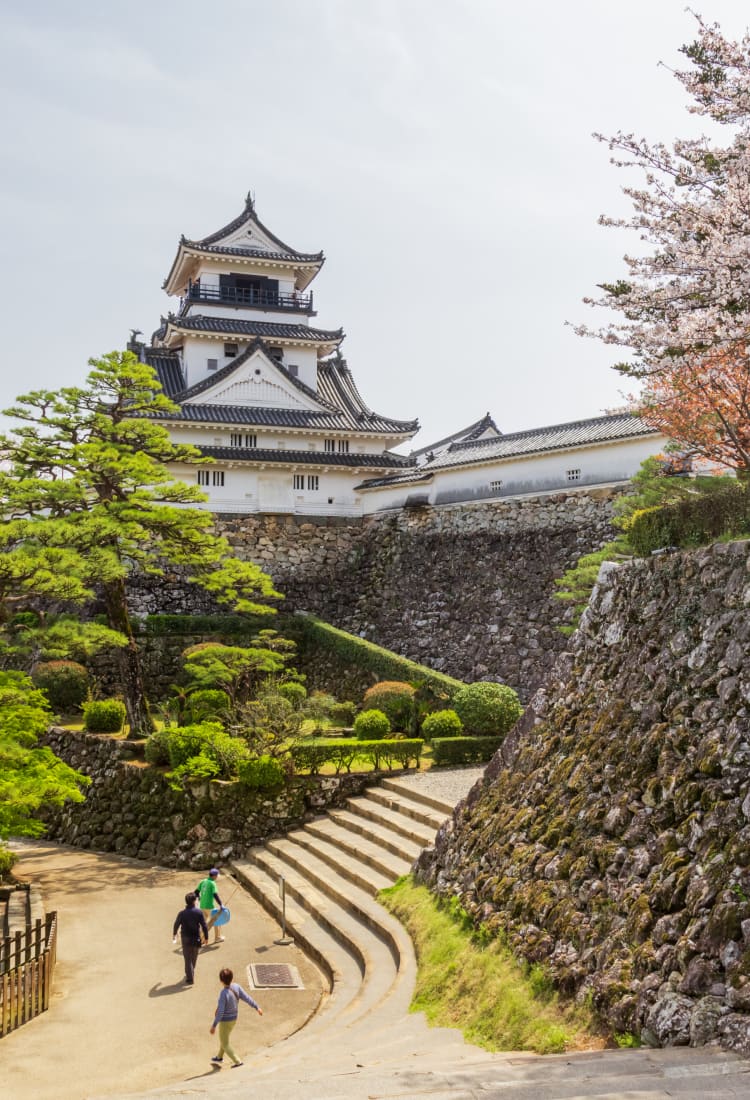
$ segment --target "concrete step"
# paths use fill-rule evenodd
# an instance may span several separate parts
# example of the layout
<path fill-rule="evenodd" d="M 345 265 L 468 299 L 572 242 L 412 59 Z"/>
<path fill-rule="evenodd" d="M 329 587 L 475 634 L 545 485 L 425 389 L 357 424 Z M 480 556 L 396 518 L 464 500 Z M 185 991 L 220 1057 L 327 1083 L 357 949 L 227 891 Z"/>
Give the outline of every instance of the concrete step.
<path fill-rule="evenodd" d="M 364 890 L 369 896 L 374 897 L 380 890 L 392 885 L 393 879 L 363 861 L 355 855 L 348 854 L 329 839 L 311 833 L 306 830 L 296 830 L 286 835 L 286 839 L 315 856 L 326 864 L 342 878 Z"/>
<path fill-rule="evenodd" d="M 451 816 L 454 808 L 454 803 L 444 800 L 423 792 L 412 785 L 408 785 L 400 778 L 385 778 L 381 780 L 381 788 L 406 796 L 412 800 L 428 806 L 437 811 L 445 817 Z"/>
<path fill-rule="evenodd" d="M 398 954 L 394 942 L 386 943 L 385 928 L 379 936 L 372 926 L 375 922 L 371 913 L 362 918 L 359 914 L 366 906 L 381 908 L 355 886 L 341 881 L 343 889 L 322 891 L 326 878 L 336 878 L 325 865 L 319 862 L 309 871 L 302 872 L 289 858 L 289 853 L 277 848 L 273 851 L 266 849 L 253 849 L 250 858 L 272 878 L 284 877 L 287 895 L 302 907 L 361 963 L 360 988 L 337 1019 L 337 1028 L 344 1022 L 351 1022 L 368 1013 L 388 995 L 398 976 Z M 277 842 L 302 853 L 306 860 L 313 860 L 298 847 L 288 842 Z M 396 934 L 403 940 L 404 932 L 394 922 Z M 381 910 L 386 918 L 390 915 Z M 407 949 L 411 946 L 406 939 Z"/>
<path fill-rule="evenodd" d="M 359 994 L 364 970 L 364 959 L 342 942 L 306 909 L 296 903 L 293 897 L 286 895 L 286 930 L 288 935 L 314 960 L 328 980 L 329 992 L 313 1023 L 318 1019 L 333 1020 Z M 250 860 L 237 860 L 232 865 L 233 872 L 244 888 L 281 924 L 282 907 L 277 876 L 271 875 Z M 313 1025 L 307 1024 L 305 1032 Z"/>
<path fill-rule="evenodd" d="M 407 859 L 385 850 L 382 845 L 353 832 L 329 816 L 305 825 L 304 831 L 334 845 L 342 851 L 357 858 L 363 863 L 387 877 L 391 883 L 410 871 L 413 860 Z"/>
<path fill-rule="evenodd" d="M 445 821 L 447 815 L 413 800 L 403 791 L 397 792 L 374 787 L 365 792 L 364 797 L 424 825 L 432 831 L 433 836 Z"/>
<path fill-rule="evenodd" d="M 437 830 L 406 817 L 396 810 L 389 809 L 364 796 L 347 799 L 346 803 L 347 807 L 351 812 L 379 825 L 384 826 L 392 832 L 409 840 L 421 849 L 431 844 Z"/>
<path fill-rule="evenodd" d="M 364 837 L 374 845 L 408 863 L 410 867 L 423 849 L 424 845 L 394 832 L 386 825 L 364 817 L 350 810 L 329 810 L 329 819 L 351 833 Z"/>

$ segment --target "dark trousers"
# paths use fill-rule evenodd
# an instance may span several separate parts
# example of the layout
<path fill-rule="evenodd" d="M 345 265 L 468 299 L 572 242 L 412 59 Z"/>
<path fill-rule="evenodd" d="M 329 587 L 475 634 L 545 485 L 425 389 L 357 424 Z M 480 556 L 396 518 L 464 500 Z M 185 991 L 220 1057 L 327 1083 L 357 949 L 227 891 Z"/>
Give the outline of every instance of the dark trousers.
<path fill-rule="evenodd" d="M 194 982 L 195 968 L 199 952 L 200 945 L 191 940 L 181 937 L 181 943 L 185 969 L 185 978 L 187 982 L 192 984 Z"/>

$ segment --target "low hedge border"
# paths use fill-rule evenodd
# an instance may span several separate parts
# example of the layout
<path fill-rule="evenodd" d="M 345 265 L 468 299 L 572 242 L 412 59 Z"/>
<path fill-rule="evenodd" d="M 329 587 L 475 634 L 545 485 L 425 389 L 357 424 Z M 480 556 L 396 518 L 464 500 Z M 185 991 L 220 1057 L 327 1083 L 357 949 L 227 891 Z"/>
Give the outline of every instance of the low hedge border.
<path fill-rule="evenodd" d="M 409 767 L 411 761 L 418 764 L 424 743 L 422 739 L 393 739 L 370 741 L 350 739 L 341 739 L 335 744 L 300 744 L 292 747 L 291 755 L 296 771 L 308 770 L 311 775 L 316 775 L 325 764 L 335 765 L 337 775 L 343 767 L 349 773 L 356 758 L 364 759 L 371 763 L 374 769 L 378 770 L 385 766 L 391 769 L 395 766 Z"/>
<path fill-rule="evenodd" d="M 433 766 L 454 765 L 477 763 L 489 761 L 504 741 L 504 736 L 460 736 L 447 738 L 436 738 L 431 741 Z"/>
<path fill-rule="evenodd" d="M 262 627 L 260 618 L 246 615 L 218 614 L 164 614 L 149 614 L 142 624 L 136 622 L 147 635 L 157 636 L 214 634 L 225 635 L 244 635 L 251 636 L 256 630 L 269 625 L 269 619 L 273 618 L 272 626 L 276 626 L 277 620 L 273 617 L 263 617 Z"/>
<path fill-rule="evenodd" d="M 299 614 L 294 617 L 294 631 L 300 635 L 304 643 L 329 650 L 346 662 L 361 668 L 366 668 L 376 674 L 379 679 L 412 682 L 420 681 L 452 698 L 465 684 L 461 681 L 400 656 L 371 642 L 332 626 L 308 614 Z"/>

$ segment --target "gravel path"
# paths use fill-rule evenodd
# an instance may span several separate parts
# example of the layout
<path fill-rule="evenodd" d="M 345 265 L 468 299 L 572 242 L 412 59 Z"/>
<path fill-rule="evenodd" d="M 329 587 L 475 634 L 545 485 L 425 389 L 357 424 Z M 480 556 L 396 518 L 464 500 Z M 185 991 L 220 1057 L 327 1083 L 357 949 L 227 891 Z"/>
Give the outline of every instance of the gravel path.
<path fill-rule="evenodd" d="M 449 768 L 435 768 L 399 777 L 399 784 L 417 790 L 455 805 L 464 798 L 476 781 L 483 775 L 485 768 L 481 766 Z"/>

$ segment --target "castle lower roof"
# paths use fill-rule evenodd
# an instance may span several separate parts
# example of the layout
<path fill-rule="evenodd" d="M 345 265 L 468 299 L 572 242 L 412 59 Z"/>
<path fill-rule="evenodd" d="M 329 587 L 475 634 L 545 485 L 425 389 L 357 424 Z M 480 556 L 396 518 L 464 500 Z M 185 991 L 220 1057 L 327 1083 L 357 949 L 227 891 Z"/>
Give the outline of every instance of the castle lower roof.
<path fill-rule="evenodd" d="M 179 332 L 196 332 L 240 337 L 258 336 L 267 341 L 286 340 L 301 341 L 326 345 L 331 344 L 338 345 L 344 337 L 343 329 L 333 330 L 322 330 L 302 324 L 293 324 L 278 322 L 265 322 L 206 315 L 189 315 L 182 318 L 170 313 L 166 321 L 167 327 Z"/>
<path fill-rule="evenodd" d="M 323 467 L 332 467 L 390 469 L 403 468 L 411 463 L 408 457 L 393 454 L 389 452 L 360 454 L 301 450 L 294 450 L 287 448 L 252 448 L 230 447 L 197 444 L 202 454 L 213 459 L 224 461 L 236 461 L 258 463 L 273 463 L 313 465 Z"/>

